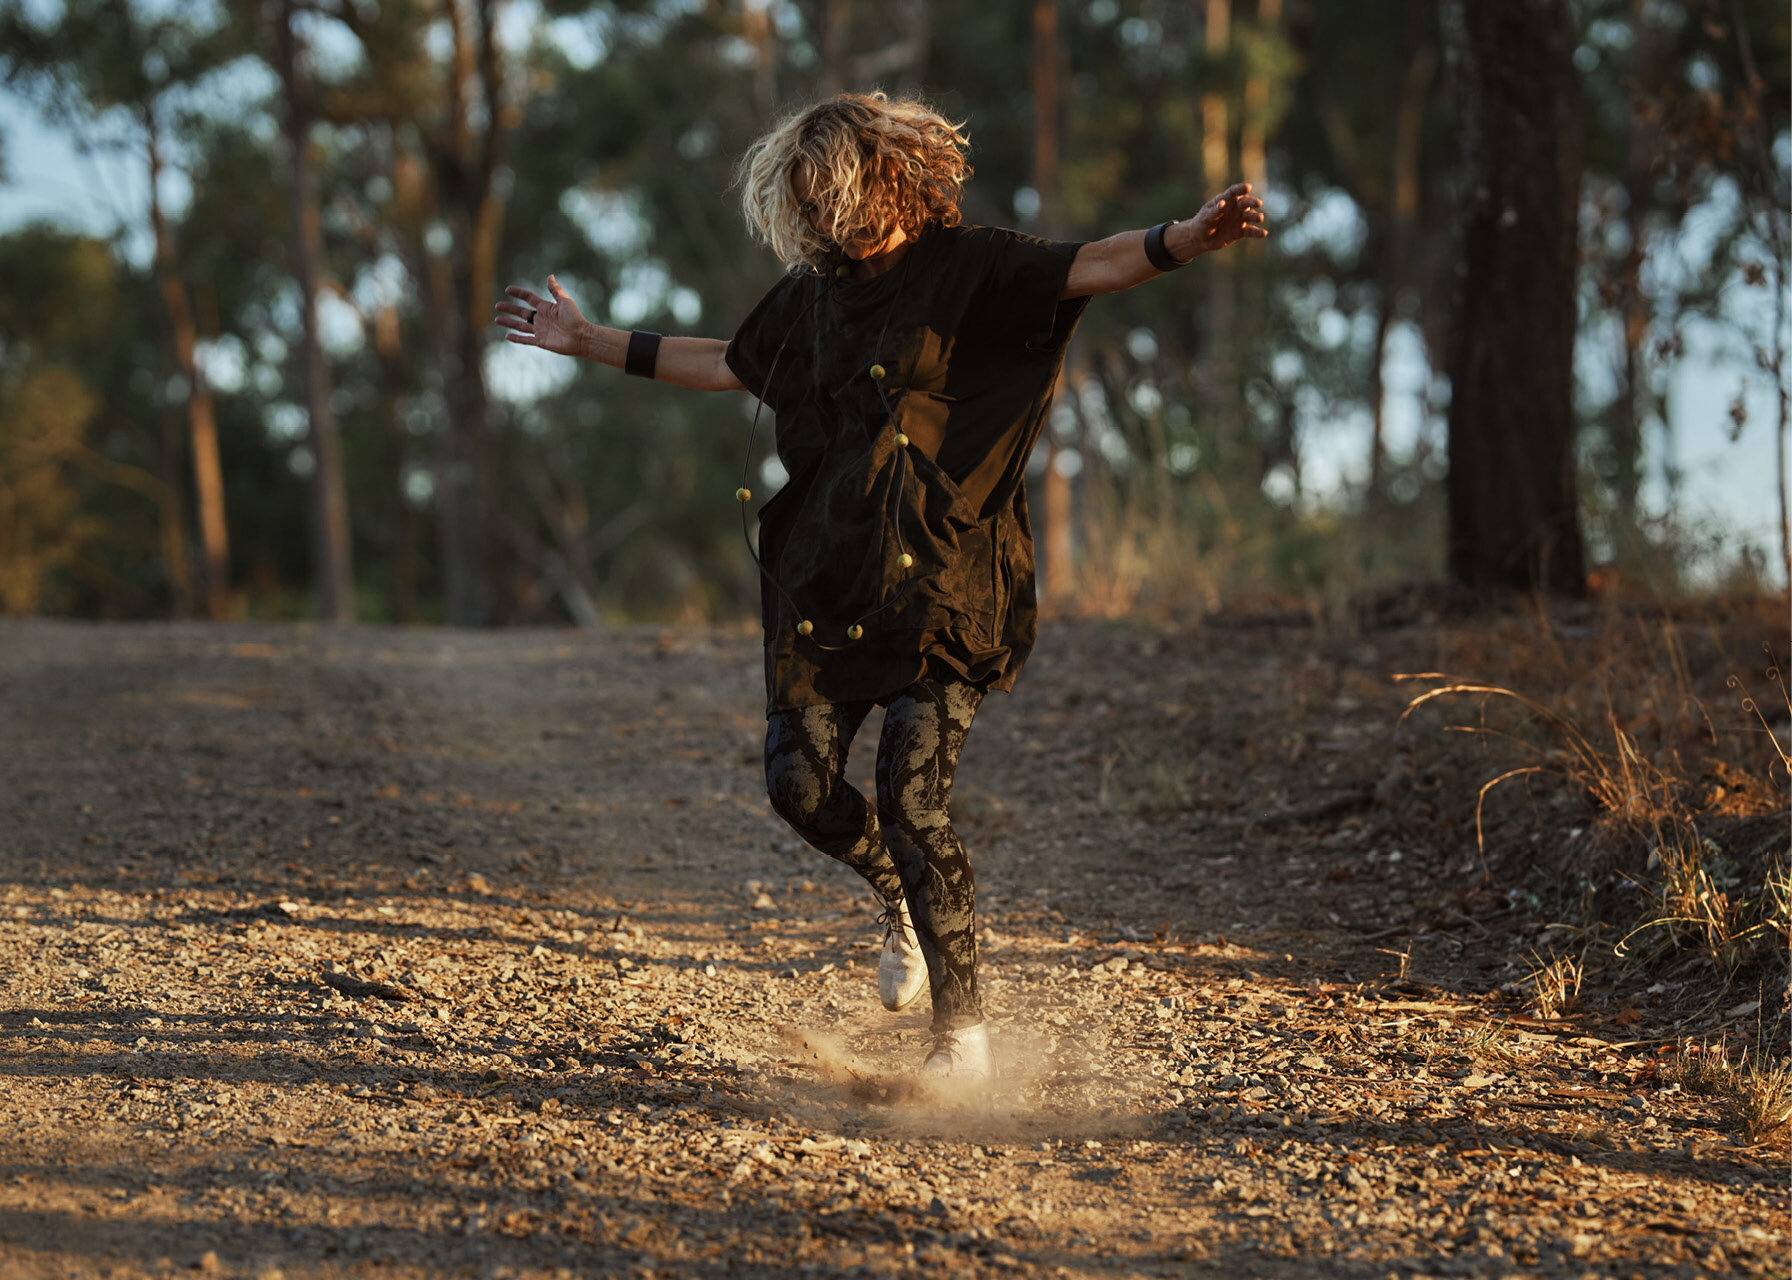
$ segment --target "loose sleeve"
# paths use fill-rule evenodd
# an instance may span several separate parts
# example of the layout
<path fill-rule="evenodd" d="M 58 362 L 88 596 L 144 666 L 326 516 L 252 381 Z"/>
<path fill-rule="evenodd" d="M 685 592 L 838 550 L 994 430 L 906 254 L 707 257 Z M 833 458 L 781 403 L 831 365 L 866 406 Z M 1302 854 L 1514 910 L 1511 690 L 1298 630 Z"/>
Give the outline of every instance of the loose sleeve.
<path fill-rule="evenodd" d="M 806 314 L 800 280 L 793 274 L 785 276 L 765 295 L 740 326 L 723 353 L 727 365 L 748 391 L 759 397 L 775 412 L 786 412 L 805 386 L 805 377 L 796 366 L 804 362 L 803 343 L 790 341 L 801 336 L 792 332 L 794 323 Z"/>
<path fill-rule="evenodd" d="M 1036 353 L 1056 355 L 1066 345 L 1089 298 L 1061 299 L 1068 276 L 1081 242 L 1047 240 L 1006 229 L 976 228 L 970 245 L 984 261 L 976 317 L 981 328 L 995 341 L 1016 343 Z"/>

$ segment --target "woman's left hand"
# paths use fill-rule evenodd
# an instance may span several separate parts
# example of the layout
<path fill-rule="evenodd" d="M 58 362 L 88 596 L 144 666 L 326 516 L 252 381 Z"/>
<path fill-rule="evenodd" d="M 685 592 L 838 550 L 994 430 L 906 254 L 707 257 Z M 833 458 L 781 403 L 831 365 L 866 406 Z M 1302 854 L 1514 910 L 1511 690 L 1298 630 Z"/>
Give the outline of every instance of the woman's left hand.
<path fill-rule="evenodd" d="M 1261 199 L 1251 194 L 1250 183 L 1237 183 L 1207 202 L 1193 218 L 1179 222 L 1165 233 L 1166 248 L 1179 260 L 1188 260 L 1200 253 L 1225 248 L 1243 239 L 1263 239 L 1269 235 Z"/>

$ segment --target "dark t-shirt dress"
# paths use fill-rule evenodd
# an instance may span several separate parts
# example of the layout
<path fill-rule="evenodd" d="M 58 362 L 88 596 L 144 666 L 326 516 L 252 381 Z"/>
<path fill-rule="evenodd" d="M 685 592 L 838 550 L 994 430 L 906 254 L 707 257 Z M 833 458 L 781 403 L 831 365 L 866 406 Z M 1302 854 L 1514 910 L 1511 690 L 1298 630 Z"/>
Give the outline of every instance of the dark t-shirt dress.
<path fill-rule="evenodd" d="M 758 513 L 769 712 L 820 703 L 886 700 L 925 675 L 956 676 L 986 689 L 1010 689 L 1036 638 L 1034 555 L 1024 484 L 1026 464 L 1046 418 L 1066 346 L 1088 298 L 1059 300 L 1079 244 L 1041 240 L 1001 228 L 931 225 L 895 267 L 864 279 L 800 268 L 779 281 L 747 318 L 727 348 L 728 367 L 776 414 L 776 448 L 790 479 Z"/>

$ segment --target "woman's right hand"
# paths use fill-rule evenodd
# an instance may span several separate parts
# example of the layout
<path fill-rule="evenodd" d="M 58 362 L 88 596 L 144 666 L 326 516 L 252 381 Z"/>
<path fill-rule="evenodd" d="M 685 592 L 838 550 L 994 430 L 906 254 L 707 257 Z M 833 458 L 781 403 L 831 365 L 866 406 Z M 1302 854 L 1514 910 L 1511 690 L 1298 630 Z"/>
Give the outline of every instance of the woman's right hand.
<path fill-rule="evenodd" d="M 511 331 L 505 335 L 508 342 L 538 347 L 562 355 L 575 356 L 580 355 L 585 332 L 589 325 L 570 296 L 559 285 L 551 274 L 547 279 L 550 296 L 544 297 L 522 286 L 510 285 L 504 291 L 513 301 L 503 300 L 495 304 L 494 323 Z"/>

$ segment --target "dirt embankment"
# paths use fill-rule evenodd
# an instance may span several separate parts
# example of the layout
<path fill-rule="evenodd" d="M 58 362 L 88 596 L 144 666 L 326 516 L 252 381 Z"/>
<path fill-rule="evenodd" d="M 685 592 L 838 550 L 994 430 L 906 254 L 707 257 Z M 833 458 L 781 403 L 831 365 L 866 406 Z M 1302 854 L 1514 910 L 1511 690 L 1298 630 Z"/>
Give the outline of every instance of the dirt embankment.
<path fill-rule="evenodd" d="M 1510 991 L 1543 916 L 1481 877 L 1468 800 L 1486 778 L 1427 723 L 1394 728 L 1409 692 L 1392 673 L 1453 668 L 1463 637 L 1433 626 L 1336 641 L 1270 626 L 1183 633 L 1094 624 L 1051 626 L 1016 695 L 988 702 L 961 767 L 956 810 L 979 874 L 985 992 L 1003 1078 L 983 1099 L 948 1104 L 915 1090 L 926 1017 L 877 1006 L 872 905 L 849 874 L 798 844 L 762 801 L 757 644 L 743 632 L 504 633 L 0 623 L 0 1052 L 10 1120 L 0 1128 L 0 1275 L 434 1276 L 979 1274 L 1288 1276 L 1781 1274 L 1788 1246 L 1784 1139 L 1746 1147 L 1711 1102 L 1662 1075 L 1657 1042 L 1746 1020 L 1747 991 L 1705 1009 L 1585 1000 L 1579 1018 L 1539 1022 Z M 1586 800 L 1542 787 L 1488 811 L 1496 841 L 1574 829 Z M 871 725 L 852 770 L 869 783 Z"/>

